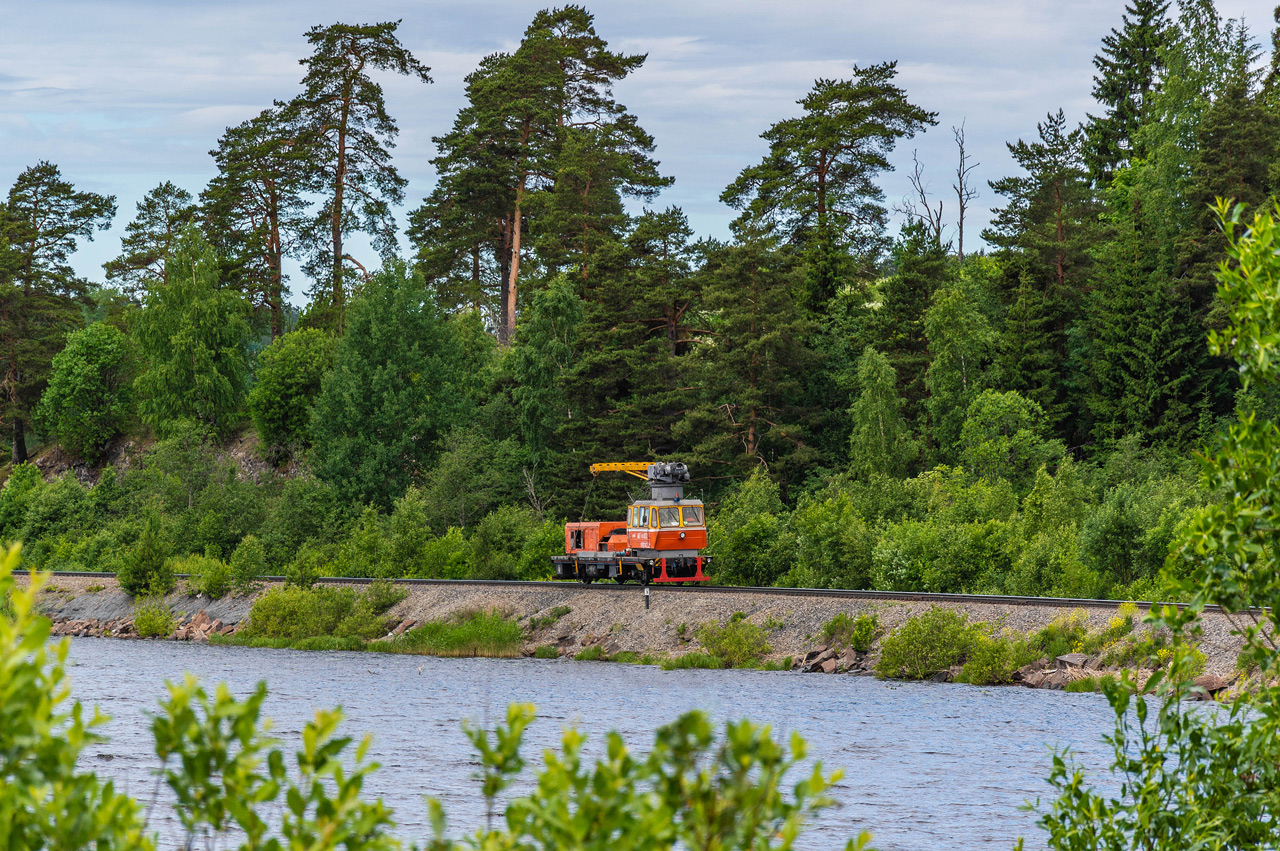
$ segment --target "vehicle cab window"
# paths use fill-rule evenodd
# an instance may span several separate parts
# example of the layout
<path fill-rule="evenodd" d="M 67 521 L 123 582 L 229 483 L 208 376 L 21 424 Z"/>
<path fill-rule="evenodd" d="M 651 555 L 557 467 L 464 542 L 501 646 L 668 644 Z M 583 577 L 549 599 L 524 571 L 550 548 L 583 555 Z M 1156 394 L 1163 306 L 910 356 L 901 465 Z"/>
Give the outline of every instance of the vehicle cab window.
<path fill-rule="evenodd" d="M 684 524 L 686 527 L 703 525 L 703 511 L 702 506 L 695 506 L 687 505 L 682 507 Z"/>
<path fill-rule="evenodd" d="M 641 528 L 645 528 L 649 526 L 649 517 L 650 511 L 647 506 L 643 506 L 638 509 L 638 522 L 636 525 Z"/>
<path fill-rule="evenodd" d="M 679 527 L 680 523 L 680 509 L 676 507 L 663 507 L 658 510 L 659 527 L 663 528 Z"/>

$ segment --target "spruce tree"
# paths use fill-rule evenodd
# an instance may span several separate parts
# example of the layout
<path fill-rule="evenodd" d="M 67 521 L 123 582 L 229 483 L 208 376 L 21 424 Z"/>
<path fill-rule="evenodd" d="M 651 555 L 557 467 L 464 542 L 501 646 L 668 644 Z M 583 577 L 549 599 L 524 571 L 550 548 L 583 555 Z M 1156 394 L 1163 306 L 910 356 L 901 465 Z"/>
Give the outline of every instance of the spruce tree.
<path fill-rule="evenodd" d="M 813 324 L 798 297 L 804 275 L 795 258 L 769 241 L 753 240 L 712 249 L 703 270 L 702 297 L 710 319 L 707 343 L 699 348 L 690 383 L 698 389 L 698 397 L 676 426 L 676 434 L 689 448 L 695 461 L 712 476 L 744 475 L 757 466 L 764 466 L 780 481 L 797 486 L 808 468 L 822 460 L 814 445 L 813 425 L 817 414 L 804 393 L 804 375 L 820 365 L 820 356 L 809 347 Z"/>
<path fill-rule="evenodd" d="M 854 473 L 863 477 L 878 475 L 905 477 L 919 450 L 903 417 L 903 400 L 899 394 L 897 376 L 888 358 L 868 345 L 858 362 L 859 394 L 849 411 L 853 427 L 850 439 L 850 455 Z"/>
<path fill-rule="evenodd" d="M 1091 174 L 1098 185 L 1108 185 L 1116 169 L 1142 153 L 1138 131 L 1144 119 L 1146 106 L 1165 69 L 1164 53 L 1170 44 L 1173 32 L 1167 16 L 1168 0 L 1133 0 L 1126 5 L 1120 30 L 1113 29 L 1103 38 L 1101 52 L 1092 59 L 1098 73 L 1094 77 L 1093 98 L 1105 108 L 1101 116 L 1090 115 L 1086 131 L 1085 158 Z"/>
<path fill-rule="evenodd" d="M 1002 354 L 1002 382 L 1039 403 L 1054 426 L 1072 430 L 1069 422 L 1079 410 L 1069 379 L 1069 341 L 1073 325 L 1079 318 L 1092 264 L 1090 250 L 1101 236 L 1098 219 L 1099 208 L 1082 158 L 1083 129 L 1068 129 L 1062 109 L 1037 125 L 1038 139 L 1030 143 L 1020 140 L 1007 146 L 1024 174 L 991 182 L 992 189 L 1007 198 L 1007 205 L 998 211 L 983 237 L 1001 249 L 1006 262 L 1010 301 L 1009 324 Z"/>

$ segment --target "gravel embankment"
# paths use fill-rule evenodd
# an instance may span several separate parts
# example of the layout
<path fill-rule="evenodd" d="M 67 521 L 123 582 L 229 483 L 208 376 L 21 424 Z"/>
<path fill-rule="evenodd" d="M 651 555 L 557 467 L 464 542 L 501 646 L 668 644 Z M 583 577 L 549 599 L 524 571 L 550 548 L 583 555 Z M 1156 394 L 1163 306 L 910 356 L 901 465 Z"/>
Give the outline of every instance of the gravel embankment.
<path fill-rule="evenodd" d="M 390 612 L 404 624 L 445 618 L 461 613 L 495 609 L 513 618 L 547 617 L 559 605 L 571 609 L 556 622 L 531 633 L 528 645 L 556 644 L 563 650 L 598 644 L 607 652 L 630 651 L 670 656 L 699 648 L 694 633 L 699 624 L 709 621 L 724 622 L 741 610 L 750 622 L 770 627 L 771 658 L 799 657 L 819 646 L 822 627 L 841 611 L 852 616 L 875 612 L 884 628 L 895 629 L 912 616 L 929 609 L 930 603 L 869 601 L 836 598 L 748 593 L 699 593 L 653 586 L 649 610 L 637 588 L 566 585 L 546 588 L 511 587 L 409 586 L 409 596 Z M 55 576 L 45 590 L 43 609 L 57 622 L 80 620 L 107 622 L 129 618 L 133 604 L 112 579 Z M 946 607 L 965 613 L 971 620 L 989 622 L 1024 634 L 1037 630 L 1070 611 L 1054 606 L 983 603 L 948 603 Z M 1241 643 L 1224 615 L 1209 613 L 1202 617 L 1203 635 L 1200 646 L 1207 658 L 1206 673 L 1231 678 Z M 209 618 L 234 626 L 246 620 L 253 598 L 229 596 L 217 601 L 175 592 L 166 599 L 173 610 L 190 618 L 205 610 Z M 1102 630 L 1117 611 L 1109 608 L 1081 609 L 1093 630 Z"/>

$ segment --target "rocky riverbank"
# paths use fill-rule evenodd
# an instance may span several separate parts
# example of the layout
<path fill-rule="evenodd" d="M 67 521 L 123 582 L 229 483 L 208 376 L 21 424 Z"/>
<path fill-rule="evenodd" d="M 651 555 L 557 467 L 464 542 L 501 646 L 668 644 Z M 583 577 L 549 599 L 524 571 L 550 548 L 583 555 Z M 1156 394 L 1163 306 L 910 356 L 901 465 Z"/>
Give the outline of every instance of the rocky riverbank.
<path fill-rule="evenodd" d="M 823 645 L 822 628 L 840 613 L 852 617 L 874 614 L 886 634 L 930 608 L 931 603 L 868 601 L 824 597 L 725 592 L 708 595 L 653 586 L 648 609 L 638 587 L 588 588 L 567 583 L 561 586 L 527 587 L 406 586 L 408 596 L 390 611 L 393 635 L 426 622 L 452 619 L 479 611 L 495 611 L 525 626 L 525 654 L 532 655 L 540 648 L 554 648 L 558 655 L 571 656 L 598 647 L 600 656 L 673 657 L 701 649 L 695 634 L 700 624 L 725 623 L 735 616 L 766 629 L 770 649 L 764 660 L 776 664 L 790 658 L 793 668 L 814 673 L 869 675 L 879 658 L 876 645 L 866 652 Z M 55 635 L 136 636 L 132 623 L 133 601 L 110 578 L 54 577 L 43 592 L 42 607 L 55 623 Z M 215 600 L 178 591 L 164 600 L 178 622 L 171 639 L 203 641 L 214 635 L 231 635 L 247 621 L 254 596 L 229 596 Z M 1205 690 L 1215 692 L 1227 687 L 1235 677 L 1240 641 L 1223 615 L 1207 614 L 1202 618 Z M 947 604 L 970 619 L 1021 634 L 1031 634 L 1069 613 L 1059 606 L 971 603 Z M 1073 681 L 1108 673 L 1101 656 L 1073 653 L 1033 663 L 1016 672 L 1014 680 L 1032 688 L 1064 688 Z M 1117 616 L 1116 608 L 1078 609 L 1089 630 L 1100 633 Z M 936 674 L 935 680 L 955 679 L 957 669 Z"/>

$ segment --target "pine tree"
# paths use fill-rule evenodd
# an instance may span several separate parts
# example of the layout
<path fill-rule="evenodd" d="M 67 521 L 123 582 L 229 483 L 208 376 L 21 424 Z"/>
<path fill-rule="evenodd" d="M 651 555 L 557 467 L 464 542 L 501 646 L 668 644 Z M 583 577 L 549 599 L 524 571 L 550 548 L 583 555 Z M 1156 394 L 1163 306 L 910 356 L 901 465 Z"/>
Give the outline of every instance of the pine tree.
<path fill-rule="evenodd" d="M 652 140 L 612 94 L 612 85 L 637 69 L 646 57 L 608 51 L 608 43 L 595 32 L 593 15 L 577 5 L 538 12 L 514 53 L 490 55 L 467 79 L 467 106 L 459 112 L 451 132 L 435 141 L 442 154 L 433 161 L 441 179 L 425 206 L 413 214 L 413 234 L 425 272 L 444 284 L 451 302 L 489 300 L 495 278 L 498 304 L 485 306 L 495 314 L 499 342 L 511 343 L 521 302 L 519 280 L 532 246 L 551 270 L 571 264 L 585 277 L 602 244 L 616 241 L 623 227 L 622 197 L 648 198 L 671 181 L 658 175 Z"/>
<path fill-rule="evenodd" d="M 304 91 L 286 106 L 286 120 L 297 122 L 300 141 L 308 161 L 315 170 L 314 182 L 324 187 L 324 200 L 309 233 L 313 253 L 307 269 L 316 277 L 318 288 L 328 283 L 335 324 L 341 329 L 345 305 L 346 264 L 358 262 L 344 250 L 344 238 L 352 229 L 366 232 L 382 258 L 390 258 L 396 246 L 395 227 L 390 205 L 401 203 L 406 183 L 392 164 L 390 152 L 399 128 L 386 110 L 382 87 L 369 75 L 373 70 L 390 71 L 430 83 L 429 69 L 417 60 L 396 38 L 398 21 L 366 25 L 333 24 L 327 27 L 314 26 L 305 36 L 314 49 L 313 55 L 300 61 L 308 70 L 302 82 Z"/>
<path fill-rule="evenodd" d="M 115 197 L 76 191 L 53 163 L 42 162 L 21 172 L 11 188 L 0 221 L 0 249 L 7 245 L 8 261 L 0 260 L 9 270 L 6 278 L 0 268 L 0 372 L 4 384 L 3 405 L 12 427 L 11 455 L 14 464 L 27 460 L 26 428 L 49 374 L 53 357 L 62 349 L 66 333 L 81 324 L 80 303 L 84 302 L 89 285 L 75 274 L 67 261 L 81 239 L 92 240 L 94 231 L 108 228 L 116 210 Z"/>
<path fill-rule="evenodd" d="M 863 68 L 854 65 L 852 77 L 844 80 L 818 79 L 810 92 L 797 103 L 805 110 L 801 117 L 778 122 L 761 135 L 769 144 L 769 152 L 759 164 L 746 168 L 721 196 L 721 200 L 744 212 L 733 224 L 738 235 L 767 234 L 806 248 L 814 247 L 810 260 L 817 273 L 810 277 L 806 299 L 814 311 L 821 311 L 840 283 L 838 255 L 852 253 L 866 265 L 882 251 L 886 215 L 882 191 L 873 183 L 878 175 L 893 168 L 887 159 L 899 138 L 910 137 L 935 123 L 935 114 L 913 105 L 895 83 L 896 63 L 888 62 Z"/>
<path fill-rule="evenodd" d="M 1116 169 L 1142 154 L 1138 131 L 1144 119 L 1147 104 L 1165 69 L 1164 53 L 1171 42 L 1173 31 L 1167 18 L 1168 0 L 1133 0 L 1126 5 L 1120 30 L 1113 29 L 1103 39 L 1101 52 L 1092 60 L 1098 73 L 1094 77 L 1093 98 L 1106 108 L 1102 116 L 1090 116 L 1086 131 L 1085 158 L 1091 174 L 1098 185 L 1108 185 Z"/>
<path fill-rule="evenodd" d="M 201 205 L 211 243 L 228 264 L 223 277 L 256 305 L 268 311 L 273 340 L 284 334 L 287 289 L 282 259 L 297 252 L 304 227 L 305 192 L 317 188 L 310 180 L 305 147 L 299 143 L 299 129 L 288 122 L 282 109 L 276 106 L 225 132 L 211 153 L 220 171 L 201 194 Z"/>
<path fill-rule="evenodd" d="M 122 254 L 103 265 L 107 279 L 119 282 L 123 290 L 138 301 L 149 288 L 167 283 L 166 260 L 178 235 L 184 227 L 195 220 L 196 210 L 191 194 L 167 180 L 149 192 L 137 205 L 137 216 L 126 228 L 126 235 L 122 241 Z"/>

